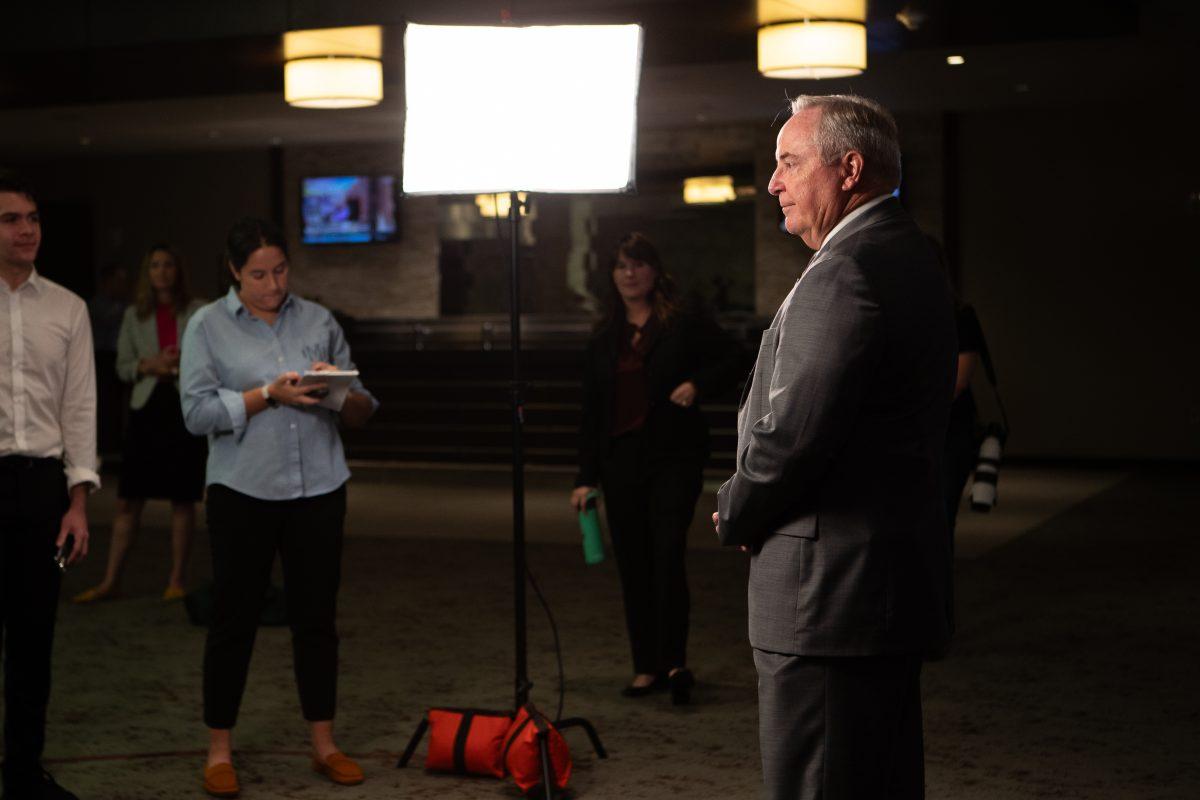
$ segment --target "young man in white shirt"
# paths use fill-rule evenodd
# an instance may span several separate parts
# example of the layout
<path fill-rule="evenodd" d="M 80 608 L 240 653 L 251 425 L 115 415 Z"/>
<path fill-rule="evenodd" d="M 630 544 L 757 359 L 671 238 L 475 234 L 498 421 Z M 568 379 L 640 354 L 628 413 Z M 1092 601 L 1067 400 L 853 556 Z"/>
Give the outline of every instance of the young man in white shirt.
<path fill-rule="evenodd" d="M 55 617 L 63 566 L 82 558 L 88 550 L 87 493 L 99 486 L 96 451 L 95 380 L 91 331 L 85 303 L 70 291 L 39 275 L 33 265 L 42 239 L 38 209 L 33 193 L 17 179 L 0 174 L 0 618 L 5 668 L 3 800 L 79 800 L 60 786 L 41 767 Z"/>

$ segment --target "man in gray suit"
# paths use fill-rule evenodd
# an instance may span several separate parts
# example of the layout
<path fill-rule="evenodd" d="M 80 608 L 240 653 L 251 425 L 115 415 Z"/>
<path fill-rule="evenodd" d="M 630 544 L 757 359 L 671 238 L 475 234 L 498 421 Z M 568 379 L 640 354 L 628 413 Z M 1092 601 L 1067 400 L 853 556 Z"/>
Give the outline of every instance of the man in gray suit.
<path fill-rule="evenodd" d="M 955 377 L 955 326 L 949 289 L 931 248 L 892 194 L 901 177 L 897 129 L 891 114 L 873 101 L 851 96 L 801 96 L 777 138 L 776 169 L 768 188 L 782 206 L 786 228 L 816 252 L 762 338 L 755 369 L 739 410 L 737 473 L 720 488 L 715 524 L 721 543 L 750 550 L 749 636 L 759 677 L 760 739 L 766 795 L 773 799 L 867 800 L 924 797 L 923 752 L 919 678 L 922 655 L 944 648 L 948 637 L 945 598 L 950 576 L 947 525 L 941 498 L 941 459 Z"/>

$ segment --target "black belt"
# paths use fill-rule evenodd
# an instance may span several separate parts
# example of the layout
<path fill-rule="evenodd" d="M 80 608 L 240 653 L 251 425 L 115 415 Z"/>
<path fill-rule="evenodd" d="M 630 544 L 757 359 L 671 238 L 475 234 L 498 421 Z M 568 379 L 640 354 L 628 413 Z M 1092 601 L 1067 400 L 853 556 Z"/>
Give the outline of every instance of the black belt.
<path fill-rule="evenodd" d="M 29 469 L 51 467 L 62 470 L 63 463 L 61 459 L 56 457 L 39 457 L 24 455 L 7 455 L 0 457 L 0 469 L 14 470 L 19 469 Z"/>

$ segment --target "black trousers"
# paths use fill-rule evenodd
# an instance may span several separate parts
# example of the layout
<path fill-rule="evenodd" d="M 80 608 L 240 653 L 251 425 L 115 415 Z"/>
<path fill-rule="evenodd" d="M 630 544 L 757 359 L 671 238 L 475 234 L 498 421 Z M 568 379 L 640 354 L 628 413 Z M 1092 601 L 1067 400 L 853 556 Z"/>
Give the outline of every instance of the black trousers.
<path fill-rule="evenodd" d="M 963 492 L 978 460 L 978 453 L 981 442 L 976 431 L 975 417 L 953 418 L 949 426 L 944 450 L 943 477 L 949 537 L 949 552 L 953 558 L 955 551 L 955 536 L 957 515 L 962 504 Z M 947 613 L 952 633 L 956 627 L 955 590 L 952 574 L 946 590 Z"/>
<path fill-rule="evenodd" d="M 62 462 L 56 458 L 0 457 L 0 646 L 4 654 L 5 687 L 4 724 L 4 784 L 10 788 L 33 773 L 40 777 L 40 761 L 44 747 L 46 714 L 50 691 L 52 647 L 61 574 L 53 560 L 56 550 L 55 543 L 68 502 Z"/>
<path fill-rule="evenodd" d="M 978 459 L 978 453 L 981 442 L 976 431 L 976 426 L 974 418 L 952 420 L 948 429 L 943 462 L 943 476 L 945 493 L 945 501 L 951 539 L 951 555 L 954 551 L 954 536 L 957 514 L 962 503 L 963 492 Z"/>
<path fill-rule="evenodd" d="M 212 729 L 230 729 L 236 724 L 264 598 L 277 551 L 282 561 L 287 614 L 292 633 L 294 668 L 304 718 L 310 721 L 332 720 L 336 703 L 338 640 L 335 622 L 346 502 L 345 487 L 321 496 L 284 501 L 265 501 L 248 496 L 216 483 L 208 488 L 207 517 L 212 545 L 213 573 L 213 616 L 205 646 L 203 684 L 205 724 Z"/>
<path fill-rule="evenodd" d="M 773 800 L 916 800 L 924 797 L 923 737 L 920 686 L 921 659 L 917 655 L 833 658 L 809 657 L 772 653 L 755 649 L 753 653 L 759 680 L 760 745 L 766 798 Z"/>
<path fill-rule="evenodd" d="M 697 460 L 659 460 L 646 457 L 641 434 L 630 434 L 615 439 L 603 469 L 604 500 L 623 591 L 624 607 L 635 673 L 653 674 L 686 665 L 686 655 L 690 606 L 685 563 L 687 533 L 702 486 L 702 464 Z"/>

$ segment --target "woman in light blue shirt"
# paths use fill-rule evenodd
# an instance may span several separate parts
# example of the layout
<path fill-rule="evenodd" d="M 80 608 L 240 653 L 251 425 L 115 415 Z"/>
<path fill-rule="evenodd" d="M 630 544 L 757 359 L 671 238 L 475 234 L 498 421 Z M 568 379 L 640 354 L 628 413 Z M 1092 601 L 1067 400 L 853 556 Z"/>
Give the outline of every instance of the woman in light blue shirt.
<path fill-rule="evenodd" d="M 280 553 L 301 707 L 311 729 L 314 769 L 338 784 L 361 783 L 363 771 L 334 745 L 333 726 L 337 672 L 336 596 L 339 584 L 347 470 L 337 423 L 352 427 L 364 424 L 379 405 L 356 378 L 339 408 L 323 384 L 301 384 L 301 373 L 307 370 L 354 370 L 343 331 L 326 308 L 288 293 L 288 253 L 283 235 L 268 222 L 246 218 L 235 225 L 228 236 L 227 259 L 236 284 L 226 296 L 195 313 L 184 336 L 181 366 L 182 404 L 186 426 L 193 434 L 209 436 L 207 516 L 213 555 L 214 608 L 204 656 L 204 711 L 211 738 L 203 785 L 212 796 L 233 797 L 240 791 L 232 764 L 231 732 L 237 717 L 262 604 L 276 552 Z"/>

